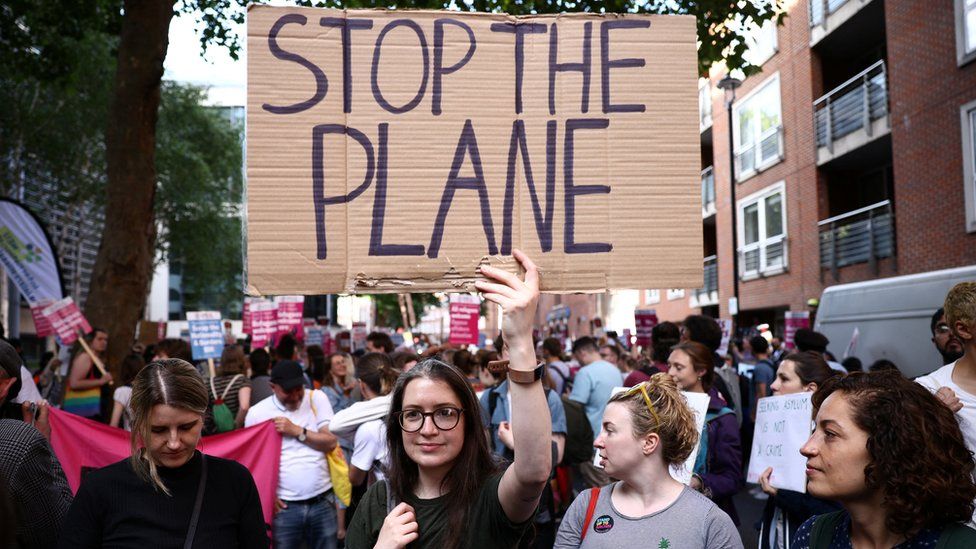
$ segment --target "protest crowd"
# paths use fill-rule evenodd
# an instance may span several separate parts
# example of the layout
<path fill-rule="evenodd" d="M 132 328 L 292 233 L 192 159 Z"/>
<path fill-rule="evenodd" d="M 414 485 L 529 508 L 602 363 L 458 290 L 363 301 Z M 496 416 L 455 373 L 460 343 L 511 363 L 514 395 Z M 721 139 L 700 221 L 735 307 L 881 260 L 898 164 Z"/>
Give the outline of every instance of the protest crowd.
<path fill-rule="evenodd" d="M 516 251 L 524 276 L 485 266 L 476 288 L 503 311 L 502 333 L 488 348 L 442 345 L 396 347 L 387 332 L 370 332 L 363 349 L 351 354 L 304 343 L 295 333 L 279 333 L 267 348 L 229 339 L 212 365 L 194 358 L 188 341 L 168 338 L 149 346 L 136 345 L 112 375 L 94 366 L 112 335 L 95 327 L 86 337 L 87 349 L 76 343 L 65 364 L 53 356 L 37 374 L 27 371 L 14 339 L 0 344 L 0 547 L 197 547 L 360 548 L 381 547 L 478 548 L 744 547 L 741 531 L 754 530 L 758 548 L 976 547 L 974 461 L 976 446 L 976 282 L 959 283 L 932 309 L 931 338 L 944 360 L 915 380 L 904 377 L 895 364 L 838 363 L 826 350 L 826 337 L 804 327 L 788 343 L 765 327 L 743 329 L 726 345 L 717 321 L 698 315 L 654 325 L 649 346 L 610 333 L 571 340 L 532 337 L 540 276 L 531 259 Z M 777 407 L 804 406 L 799 414 L 776 416 L 773 432 L 799 431 L 803 441 L 770 445 L 766 414 Z M 800 485 L 783 483 L 762 456 L 783 453 L 800 467 Z M 742 496 L 764 500 L 761 516 L 747 519 L 735 503 Z M 108 439 L 120 449 L 96 467 L 83 461 Z"/>

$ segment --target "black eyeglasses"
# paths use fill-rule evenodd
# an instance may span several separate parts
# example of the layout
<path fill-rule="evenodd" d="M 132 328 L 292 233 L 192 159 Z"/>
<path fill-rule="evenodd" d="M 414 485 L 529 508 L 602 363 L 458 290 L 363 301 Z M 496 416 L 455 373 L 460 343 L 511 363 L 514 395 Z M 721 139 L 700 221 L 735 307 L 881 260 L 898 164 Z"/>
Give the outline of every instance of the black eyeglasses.
<path fill-rule="evenodd" d="M 401 411 L 397 414 L 399 423 L 403 431 L 413 433 L 421 430 L 427 417 L 431 417 L 434 424 L 439 430 L 450 430 L 454 428 L 458 425 L 463 410 L 455 407 L 443 407 L 430 412 L 425 412 L 413 409 Z"/>

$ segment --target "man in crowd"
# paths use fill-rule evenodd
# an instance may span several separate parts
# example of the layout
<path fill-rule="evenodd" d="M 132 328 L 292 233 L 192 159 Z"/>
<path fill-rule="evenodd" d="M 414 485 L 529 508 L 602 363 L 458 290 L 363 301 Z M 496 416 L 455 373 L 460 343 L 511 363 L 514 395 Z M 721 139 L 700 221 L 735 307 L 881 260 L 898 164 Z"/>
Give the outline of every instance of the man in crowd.
<path fill-rule="evenodd" d="M 297 549 L 303 546 L 313 549 L 332 549 L 336 547 L 338 526 L 335 500 L 325 455 L 336 447 L 338 439 L 327 429 L 334 412 L 324 392 L 305 390 L 302 366 L 293 360 L 280 360 L 272 369 L 270 384 L 274 395 L 250 407 L 245 420 L 246 427 L 273 419 L 277 431 L 282 434 L 280 467 L 275 506 L 276 512 L 273 527 L 275 547 L 281 549 Z"/>
<path fill-rule="evenodd" d="M 569 365 L 562 361 L 562 345 L 558 338 L 551 337 L 544 340 L 541 346 L 542 356 L 547 365 L 547 368 L 553 383 L 552 389 L 557 395 L 561 395 L 565 393 L 571 379 L 571 374 Z"/>
<path fill-rule="evenodd" d="M 831 369 L 847 374 L 847 370 L 839 363 L 829 358 L 826 353 L 829 342 L 828 338 L 822 334 L 807 328 L 802 328 L 797 330 L 794 336 L 794 340 L 797 350 L 801 352 L 815 352 L 822 356 Z"/>
<path fill-rule="evenodd" d="M 722 373 L 722 369 L 725 365 L 725 359 L 717 353 L 723 337 L 721 328 L 715 319 L 702 315 L 690 315 L 682 321 L 681 336 L 681 341 L 691 341 L 703 344 L 713 353 L 714 369 L 716 374 L 713 380 L 713 385 L 727 405 L 734 410 L 739 425 L 741 426 L 743 421 L 741 395 L 735 393 L 729 385 Z M 737 376 L 727 376 L 733 378 Z"/>
<path fill-rule="evenodd" d="M 72 500 L 72 495 L 63 471 L 47 440 L 36 427 L 21 420 L 9 419 L 0 419 L 0 481 L 11 496 L 17 522 L 16 535 L 17 545 L 24 548 L 43 547 L 56 547 L 62 524 Z M 12 386 L 18 381 L 21 365 L 20 357 L 6 341 L 0 340 L 0 405 L 5 401 Z M 46 425 L 47 417 L 46 403 L 36 412 L 38 422 Z"/>
<path fill-rule="evenodd" d="M 608 401 L 614 388 L 622 385 L 620 370 L 600 357 L 598 344 L 592 337 L 584 336 L 575 341 L 572 348 L 573 356 L 581 366 L 575 377 L 572 391 L 568 399 L 582 404 L 594 435 L 598 436 L 601 430 L 603 414 Z M 590 462 L 580 464 L 580 471 L 585 486 L 600 486 L 608 483 L 608 478 L 602 470 L 594 467 Z"/>
<path fill-rule="evenodd" d="M 953 337 L 957 338 L 961 344 L 963 352 L 959 358 L 928 375 L 917 378 L 916 381 L 934 393 L 954 411 L 968 448 L 976 453 L 976 282 L 965 282 L 958 284 L 951 289 L 946 297 L 943 316 L 946 323 L 951 329 Z"/>
<path fill-rule="evenodd" d="M 390 354 L 394 351 L 395 347 L 391 338 L 389 335 L 383 332 L 374 331 L 367 336 L 366 343 L 366 352 L 378 352 Z"/>
<path fill-rule="evenodd" d="M 942 357 L 943 365 L 947 365 L 956 361 L 963 356 L 963 346 L 960 340 L 953 332 L 952 328 L 947 322 L 944 308 L 941 307 L 933 314 L 930 327 L 932 335 L 932 341 L 938 351 Z"/>
<path fill-rule="evenodd" d="M 756 335 L 749 339 L 749 344 L 756 361 L 750 386 L 751 387 L 749 405 L 751 422 L 755 421 L 758 399 L 772 395 L 770 387 L 775 379 L 775 372 L 773 364 L 769 358 L 767 341 L 761 336 Z"/>

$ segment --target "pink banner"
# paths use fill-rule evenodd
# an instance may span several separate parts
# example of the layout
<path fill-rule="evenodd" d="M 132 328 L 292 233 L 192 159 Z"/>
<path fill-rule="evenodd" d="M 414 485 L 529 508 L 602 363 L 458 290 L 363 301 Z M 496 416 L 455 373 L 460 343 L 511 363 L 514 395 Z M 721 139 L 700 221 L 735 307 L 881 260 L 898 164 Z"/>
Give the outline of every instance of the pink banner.
<path fill-rule="evenodd" d="M 652 330 L 658 323 L 658 318 L 654 309 L 637 309 L 635 312 L 636 338 L 636 344 L 642 347 L 649 348 L 652 344 L 652 338 L 651 334 Z"/>
<path fill-rule="evenodd" d="M 291 333 L 299 340 L 304 339 L 303 322 L 303 316 L 304 296 L 280 296 L 275 299 L 277 306 L 277 334 Z"/>
<path fill-rule="evenodd" d="M 72 345 L 78 338 L 79 329 L 86 334 L 93 330 L 71 297 L 68 297 L 61 300 L 54 302 L 43 310 L 42 314 L 47 318 L 55 333 L 64 345 Z"/>
<path fill-rule="evenodd" d="M 785 324 L 784 345 L 786 349 L 791 350 L 795 348 L 795 335 L 797 330 L 810 327 L 809 315 L 808 311 L 793 312 L 788 310 L 785 314 Z"/>
<path fill-rule="evenodd" d="M 130 432 L 115 428 L 56 409 L 50 408 L 51 445 L 63 468 L 72 492 L 76 493 L 80 485 L 82 475 L 88 470 L 101 468 L 130 457 Z M 272 524 L 281 452 L 281 435 L 276 432 L 271 420 L 248 428 L 202 438 L 197 448 L 203 453 L 239 462 L 251 472 L 258 490 L 266 524 Z"/>
<path fill-rule="evenodd" d="M 35 333 L 37 337 L 44 337 L 55 334 L 53 327 L 47 317 L 44 317 L 43 310 L 54 302 L 53 300 L 40 300 L 38 304 L 30 308 L 31 313 L 35 327 Z"/>
<path fill-rule="evenodd" d="M 450 318 L 450 335 L 449 342 L 453 344 L 459 344 L 464 345 L 473 344 L 477 345 L 479 332 L 478 327 L 478 323 L 480 311 L 480 303 L 475 303 L 452 301 L 449 308 Z"/>
<path fill-rule="evenodd" d="M 242 333 L 247 334 L 252 334 L 252 323 L 250 307 L 251 305 L 251 298 L 245 298 L 243 303 L 242 314 Z"/>
<path fill-rule="evenodd" d="M 272 338 L 276 335 L 278 327 L 277 320 L 277 305 L 271 301 L 263 301 L 259 302 L 252 302 L 250 309 L 252 342 L 251 347 L 253 349 L 264 347 L 270 344 Z"/>

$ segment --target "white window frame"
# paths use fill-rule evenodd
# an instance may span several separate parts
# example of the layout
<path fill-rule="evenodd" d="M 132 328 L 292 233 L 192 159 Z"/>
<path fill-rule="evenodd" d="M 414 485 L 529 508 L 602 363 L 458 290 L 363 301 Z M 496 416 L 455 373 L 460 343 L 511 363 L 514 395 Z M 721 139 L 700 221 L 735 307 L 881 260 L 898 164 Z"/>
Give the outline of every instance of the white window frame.
<path fill-rule="evenodd" d="M 737 225 L 739 264 L 739 274 L 740 280 L 748 280 L 757 278 L 761 276 L 772 276 L 786 272 L 789 264 L 787 199 L 785 185 L 785 181 L 780 181 L 737 201 Z M 768 238 L 765 234 L 766 225 L 765 220 L 765 200 L 777 194 L 781 195 L 783 234 Z M 756 243 L 745 244 L 745 208 L 754 204 L 758 204 L 758 226 L 759 238 Z M 782 243 L 783 247 L 783 255 L 781 264 L 771 266 L 767 265 L 767 257 L 766 250 L 769 246 Z M 745 254 L 754 250 L 759 250 L 759 265 L 757 270 L 746 271 Z"/>
<path fill-rule="evenodd" d="M 644 291 L 644 304 L 658 304 L 661 300 L 660 290 L 656 289 L 648 289 Z"/>
<path fill-rule="evenodd" d="M 761 66 L 778 52 L 778 30 L 777 19 L 775 16 L 768 20 L 761 26 L 751 25 L 749 29 L 745 32 L 746 38 L 746 44 L 748 49 L 744 56 L 746 61 L 755 66 Z"/>
<path fill-rule="evenodd" d="M 976 14 L 976 1 L 967 7 L 967 1 L 973 0 L 955 0 L 954 4 L 955 10 L 956 41 L 957 57 L 957 65 L 962 66 L 976 59 L 976 43 L 971 44 L 967 44 L 967 20 L 970 13 Z M 976 15 L 973 15 L 974 19 L 974 24 L 976 24 Z"/>
<path fill-rule="evenodd" d="M 685 298 L 685 293 L 686 293 L 684 289 L 667 289 L 667 300 L 671 301 Z"/>
<path fill-rule="evenodd" d="M 782 161 L 784 156 L 783 119 L 782 99 L 779 73 L 777 72 L 765 80 L 740 99 L 737 99 L 733 105 L 733 137 L 734 143 L 736 182 L 741 182 L 757 174 Z M 751 101 L 760 93 L 766 90 L 770 86 L 775 86 L 777 91 L 775 95 L 779 112 L 779 124 L 763 132 L 761 130 L 761 117 L 756 115 L 754 133 L 757 139 L 750 145 L 756 157 L 753 169 L 741 171 L 739 156 L 743 147 L 740 142 L 739 117 L 740 112 L 751 106 Z M 777 136 L 777 154 L 765 160 L 761 158 L 762 142 L 775 135 Z"/>
<path fill-rule="evenodd" d="M 960 107 L 963 155 L 963 174 L 966 215 L 966 230 L 970 233 L 976 232 L 976 99 Z"/>
<path fill-rule="evenodd" d="M 711 93 L 712 89 L 710 80 L 706 78 L 700 78 L 699 87 L 699 111 L 700 133 L 711 127 L 713 122 L 712 99 Z"/>

